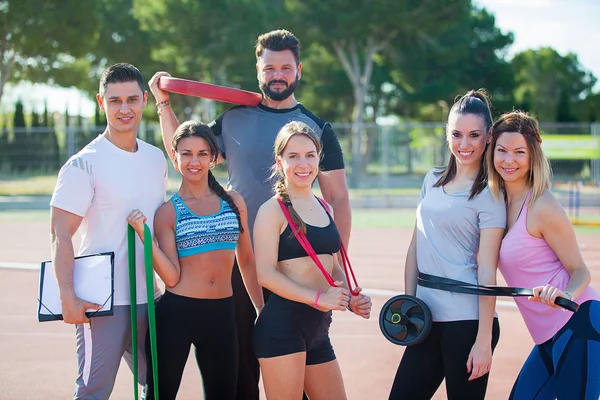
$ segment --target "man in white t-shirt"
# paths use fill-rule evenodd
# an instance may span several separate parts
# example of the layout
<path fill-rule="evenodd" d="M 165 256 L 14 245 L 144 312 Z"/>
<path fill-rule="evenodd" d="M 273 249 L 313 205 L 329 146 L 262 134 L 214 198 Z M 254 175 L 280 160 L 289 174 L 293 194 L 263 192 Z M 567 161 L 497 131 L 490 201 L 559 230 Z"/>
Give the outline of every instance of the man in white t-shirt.
<path fill-rule="evenodd" d="M 125 357 L 131 369 L 132 359 L 127 241 L 127 216 L 134 209 L 140 209 L 148 218 L 147 224 L 152 231 L 154 211 L 164 202 L 168 166 L 161 150 L 136 138 L 138 127 L 148 96 L 141 73 L 131 64 L 115 64 L 103 72 L 97 97 L 98 106 L 106 113 L 107 127 L 105 131 L 67 161 L 60 171 L 51 202 L 52 260 L 55 266 L 65 323 L 76 325 L 78 373 L 74 398 L 99 400 L 110 398 L 121 357 Z M 114 251 L 114 315 L 88 319 L 84 312 L 89 309 L 99 309 L 102 305 L 86 302 L 85 295 L 75 296 L 73 282 L 73 258 L 77 256 Z M 147 328 L 147 297 L 144 282 L 143 250 L 140 240 L 136 239 L 137 300 L 138 362 L 139 383 L 143 385 L 147 376 L 144 345 Z M 75 255 L 71 237 L 79 230 L 82 237 L 81 246 Z"/>

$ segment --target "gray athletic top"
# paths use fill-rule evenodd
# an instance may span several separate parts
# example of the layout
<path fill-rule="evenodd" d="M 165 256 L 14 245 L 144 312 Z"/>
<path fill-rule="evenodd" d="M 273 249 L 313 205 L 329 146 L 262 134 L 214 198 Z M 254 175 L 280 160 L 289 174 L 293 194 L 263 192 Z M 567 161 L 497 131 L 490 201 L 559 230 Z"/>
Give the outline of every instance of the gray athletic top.
<path fill-rule="evenodd" d="M 292 121 L 300 121 L 305 123 L 313 129 L 321 139 L 323 148 L 320 169 L 324 171 L 340 169 L 344 168 L 343 154 L 338 140 L 330 125 L 317 117 L 300 104 L 288 109 L 272 109 L 261 104 L 257 107 L 237 106 L 225 112 L 209 125 L 216 136 L 222 156 L 227 159 L 228 176 L 231 187 L 242 195 L 246 203 L 248 211 L 248 222 L 251 235 L 258 208 L 273 195 L 272 184 L 268 179 L 271 167 L 274 163 L 274 145 L 277 134 L 284 125 Z"/>
<path fill-rule="evenodd" d="M 477 280 L 478 256 L 481 229 L 492 228 L 506 228 L 506 216 L 505 205 L 502 200 L 495 200 L 488 187 L 469 201 L 471 187 L 449 194 L 445 193 L 442 187 L 432 187 L 439 178 L 441 170 L 435 169 L 427 174 L 423 183 L 420 202 L 417 209 L 417 232 L 416 253 L 418 270 L 423 273 L 450 278 L 476 284 Z M 430 307 L 434 321 L 478 320 L 478 296 L 456 293 L 417 286 L 417 297 L 423 300 Z"/>

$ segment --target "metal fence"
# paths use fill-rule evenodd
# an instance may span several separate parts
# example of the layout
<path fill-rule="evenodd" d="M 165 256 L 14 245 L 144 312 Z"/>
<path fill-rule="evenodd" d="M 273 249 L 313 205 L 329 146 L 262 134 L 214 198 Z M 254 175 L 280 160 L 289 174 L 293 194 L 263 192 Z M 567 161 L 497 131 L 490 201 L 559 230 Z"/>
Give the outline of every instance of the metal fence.
<path fill-rule="evenodd" d="M 0 172 L 3 176 L 12 175 L 30 176 L 35 175 L 56 175 L 59 169 L 68 159 L 105 130 L 105 126 L 87 126 L 46 127 L 5 129 L 0 131 Z M 158 125 L 149 125 L 141 124 L 138 136 L 149 143 L 154 144 L 162 148 L 162 142 L 160 138 L 160 129 Z"/>
<path fill-rule="evenodd" d="M 402 187 L 404 182 L 412 182 L 406 176 L 422 176 L 433 167 L 445 165 L 450 155 L 446 140 L 444 123 L 412 123 L 400 122 L 392 125 L 365 124 L 363 132 L 363 169 L 358 180 L 360 188 L 387 188 Z M 550 159 L 554 178 L 558 181 L 583 182 L 600 185 L 600 158 L 564 159 L 554 159 Z M 555 135 L 566 135 L 595 136 L 600 138 L 600 124 L 576 123 L 540 123 L 543 137 Z M 350 175 L 354 173 L 351 169 L 351 124 L 332 124 L 341 142 Z"/>
<path fill-rule="evenodd" d="M 420 186 L 420 180 L 425 173 L 434 166 L 445 165 L 449 154 L 444 131 L 445 123 L 410 123 L 400 122 L 390 125 L 365 124 L 363 134 L 363 166 L 357 186 L 361 188 L 393 188 L 407 186 Z M 105 127 L 87 126 L 68 126 L 53 128 L 24 128 L 0 132 L 0 171 L 4 176 L 17 173 L 26 175 L 55 174 L 63 163 L 97 135 L 104 131 Z M 600 184 L 600 159 L 589 159 L 551 160 L 555 179 L 563 181 L 580 181 Z M 545 135 L 590 135 L 600 137 L 600 124 L 552 124 L 542 123 L 541 127 Z M 333 124 L 342 146 L 349 174 L 355 174 L 351 169 L 351 124 Z M 162 148 L 159 125 L 155 124 L 147 124 L 141 123 L 139 137 L 148 142 Z"/>

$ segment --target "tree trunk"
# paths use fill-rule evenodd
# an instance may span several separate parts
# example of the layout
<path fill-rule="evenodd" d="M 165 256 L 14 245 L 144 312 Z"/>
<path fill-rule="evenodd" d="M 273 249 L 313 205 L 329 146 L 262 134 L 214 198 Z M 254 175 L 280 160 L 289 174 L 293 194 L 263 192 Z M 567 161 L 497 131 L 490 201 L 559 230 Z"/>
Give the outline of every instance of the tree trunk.
<path fill-rule="evenodd" d="M 372 129 L 365 127 L 366 138 L 366 147 L 364 151 L 364 156 L 362 162 L 362 167 L 361 172 L 366 172 L 367 167 L 372 160 L 374 151 L 377 144 L 377 139 L 380 133 L 379 127 L 376 126 Z M 379 104 L 381 100 L 381 96 L 371 94 L 371 105 L 373 113 L 373 121 L 377 121 L 378 113 L 377 104 Z M 368 107 L 368 104 L 364 105 Z"/>
<path fill-rule="evenodd" d="M 6 43 L 3 38 L 0 48 L 0 102 L 2 99 L 4 88 L 10 76 L 13 64 L 14 64 L 16 53 L 5 48 Z"/>
<path fill-rule="evenodd" d="M 355 89 L 355 104 L 353 110 L 353 122 L 351 130 L 352 146 L 352 172 L 350 178 L 351 187 L 356 188 L 359 186 L 360 178 L 362 174 L 362 169 L 363 165 L 362 160 L 363 158 L 362 149 L 364 118 L 364 100 L 365 88 L 359 88 L 361 87 Z"/>
<path fill-rule="evenodd" d="M 362 148 L 364 124 L 365 102 L 365 98 L 371 79 L 373 67 L 373 56 L 380 48 L 371 37 L 368 37 L 363 51 L 364 57 L 361 65 L 359 50 L 357 48 L 356 43 L 352 38 L 349 43 L 343 42 L 333 42 L 332 44 L 337 56 L 341 63 L 353 87 L 354 101 L 353 113 L 352 114 L 353 123 L 351 131 L 352 147 L 352 172 L 350 178 L 350 187 L 358 187 L 363 167 L 362 158 Z"/>

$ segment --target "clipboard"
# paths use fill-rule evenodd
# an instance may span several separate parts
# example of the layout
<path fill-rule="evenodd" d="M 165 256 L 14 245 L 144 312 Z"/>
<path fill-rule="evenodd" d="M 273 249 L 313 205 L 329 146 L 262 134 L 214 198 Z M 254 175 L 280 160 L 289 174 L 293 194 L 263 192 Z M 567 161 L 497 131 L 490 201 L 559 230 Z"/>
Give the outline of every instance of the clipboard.
<path fill-rule="evenodd" d="M 96 254 L 74 257 L 73 276 L 75 295 L 80 298 L 104 306 L 99 310 L 90 310 L 85 313 L 87 317 L 113 315 L 114 271 L 114 252 L 105 252 Z M 37 317 L 39 322 L 63 320 L 61 304 L 58 285 L 56 280 L 52 261 L 45 261 L 41 263 L 40 273 Z"/>

